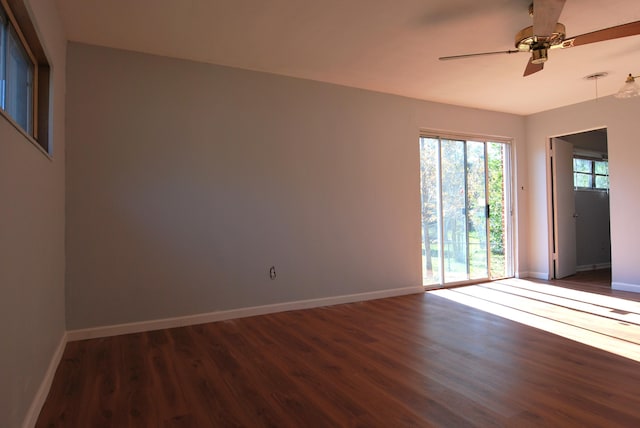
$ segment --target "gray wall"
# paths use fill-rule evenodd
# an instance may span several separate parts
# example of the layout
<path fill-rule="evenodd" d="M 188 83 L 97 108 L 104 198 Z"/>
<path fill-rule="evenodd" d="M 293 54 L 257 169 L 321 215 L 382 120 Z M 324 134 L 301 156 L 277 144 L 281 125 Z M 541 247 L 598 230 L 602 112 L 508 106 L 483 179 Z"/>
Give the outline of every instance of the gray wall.
<path fill-rule="evenodd" d="M 600 129 L 589 131 L 559 137 L 575 146 L 573 147 L 579 151 L 594 152 L 605 155 L 607 154 L 607 134 L 606 129 Z"/>
<path fill-rule="evenodd" d="M 595 191 L 587 191 L 575 190 L 575 205 L 578 216 L 576 220 L 576 232 L 577 258 L 576 263 L 579 270 L 592 268 L 601 265 L 611 263 L 611 254 L 609 202 L 609 195 L 607 192 Z"/>
<path fill-rule="evenodd" d="M 576 222 L 577 266 L 578 270 L 587 270 L 611 264 L 610 216 L 609 209 L 609 192 L 575 190 L 575 210 L 578 215 Z M 600 129 L 561 137 L 574 145 L 574 152 L 591 156 L 596 155 L 607 155 L 607 134 L 606 129 Z"/>
<path fill-rule="evenodd" d="M 215 311 L 421 285 L 418 133 L 422 127 L 512 137 L 517 145 L 523 142 L 524 119 L 518 116 L 441 105 L 315 82 L 72 43 L 68 47 L 67 268 L 67 328 L 73 329 L 155 319 Z M 275 264 L 278 279 L 270 281 L 267 272 Z M 526 174 L 525 166 L 516 166 L 519 180 Z"/>
<path fill-rule="evenodd" d="M 58 19 L 55 4 L 48 0 L 32 0 L 27 3 L 39 32 L 52 68 L 52 118 L 51 139 L 53 146 L 52 161 L 2 116 L 0 120 L 0 318 L 0 427 L 21 426 L 65 331 L 64 283 L 65 267 L 64 229 L 65 157 L 64 130 L 65 57 L 66 41 Z"/>

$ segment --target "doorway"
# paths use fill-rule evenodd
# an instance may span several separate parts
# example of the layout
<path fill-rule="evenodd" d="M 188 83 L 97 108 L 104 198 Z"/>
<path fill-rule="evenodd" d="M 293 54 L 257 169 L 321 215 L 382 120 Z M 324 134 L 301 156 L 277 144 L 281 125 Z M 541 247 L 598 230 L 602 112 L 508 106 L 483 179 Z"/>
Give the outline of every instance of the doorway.
<path fill-rule="evenodd" d="M 511 146 L 507 142 L 424 135 L 420 139 L 422 223 L 422 261 L 423 285 L 432 287 L 513 276 L 511 201 Z"/>
<path fill-rule="evenodd" d="M 550 255 L 550 276 L 554 279 L 566 278 L 580 272 L 603 270 L 610 272 L 611 264 L 610 216 L 609 209 L 609 178 L 607 136 L 606 128 L 560 136 L 552 138 L 549 143 L 549 158 L 551 170 L 552 240 Z"/>

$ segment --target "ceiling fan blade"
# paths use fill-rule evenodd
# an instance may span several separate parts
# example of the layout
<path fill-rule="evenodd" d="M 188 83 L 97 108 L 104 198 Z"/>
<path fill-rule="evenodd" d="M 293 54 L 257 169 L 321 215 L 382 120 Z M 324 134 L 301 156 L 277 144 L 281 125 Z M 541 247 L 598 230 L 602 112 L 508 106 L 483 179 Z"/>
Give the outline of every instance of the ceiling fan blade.
<path fill-rule="evenodd" d="M 549 37 L 554 32 L 566 0 L 534 0 L 533 7 L 533 34 L 539 37 Z"/>
<path fill-rule="evenodd" d="M 444 60 L 442 61 L 449 60 L 460 59 L 472 57 L 489 55 L 504 54 L 509 54 L 518 53 L 522 51 L 516 50 L 507 50 L 505 51 L 497 51 L 477 53 L 449 56 L 439 57 L 439 60 Z"/>
<path fill-rule="evenodd" d="M 560 46 L 562 48 L 568 48 L 587 44 L 620 38 L 637 35 L 640 35 L 640 21 L 637 21 L 620 25 L 588 33 L 566 39 Z"/>
<path fill-rule="evenodd" d="M 535 64 L 533 63 L 531 58 L 530 58 L 524 72 L 523 77 L 525 77 L 540 71 L 543 70 L 544 64 L 545 63 Z"/>

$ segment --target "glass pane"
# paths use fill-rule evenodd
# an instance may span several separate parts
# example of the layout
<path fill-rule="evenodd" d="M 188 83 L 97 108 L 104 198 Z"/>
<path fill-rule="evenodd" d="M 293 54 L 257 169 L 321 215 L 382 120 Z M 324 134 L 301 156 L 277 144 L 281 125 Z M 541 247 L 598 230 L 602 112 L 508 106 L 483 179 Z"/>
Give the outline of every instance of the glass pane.
<path fill-rule="evenodd" d="M 467 227 L 468 233 L 467 239 L 468 243 L 469 271 L 470 279 L 488 278 L 488 270 L 487 241 L 487 218 L 485 158 L 485 144 L 481 142 L 467 141 L 467 179 L 468 223 Z"/>
<path fill-rule="evenodd" d="M 595 161 L 594 170 L 595 173 L 601 175 L 607 175 L 609 174 L 608 169 L 608 162 L 606 161 Z"/>
<path fill-rule="evenodd" d="M 609 189 L 609 177 L 607 176 L 596 176 L 595 178 L 596 182 L 596 186 L 595 187 L 599 189 Z"/>
<path fill-rule="evenodd" d="M 442 197 L 444 248 L 444 282 L 451 282 L 460 281 L 468 279 L 467 270 L 466 210 L 465 173 L 465 164 L 464 160 L 465 146 L 463 141 L 449 140 L 441 140 L 441 167 Z"/>
<path fill-rule="evenodd" d="M 9 30 L 8 37 L 6 63 L 6 90 L 5 109 L 14 120 L 26 131 L 31 133 L 32 103 L 32 78 L 33 68 L 32 64 L 20 42 L 17 35 L 13 29 Z"/>
<path fill-rule="evenodd" d="M 591 160 L 575 158 L 573 159 L 574 167 L 574 172 L 580 172 L 591 173 L 592 171 L 592 162 Z"/>
<path fill-rule="evenodd" d="M 505 214 L 505 178 L 504 174 L 505 164 L 505 144 L 499 143 L 487 143 L 487 150 L 488 180 L 488 192 L 490 211 L 489 221 L 490 227 L 490 278 L 502 278 L 507 276 L 505 258 L 506 238 L 506 223 L 507 217 Z"/>
<path fill-rule="evenodd" d="M 422 261 L 423 285 L 441 284 L 440 259 L 440 244 L 439 211 L 439 197 L 440 193 L 439 182 L 439 156 L 438 140 L 431 138 L 420 138 L 421 195 L 422 209 Z"/>
<path fill-rule="evenodd" d="M 574 173 L 574 183 L 575 187 L 583 187 L 589 188 L 593 187 L 592 184 L 592 177 L 594 177 L 590 174 L 576 173 Z"/>

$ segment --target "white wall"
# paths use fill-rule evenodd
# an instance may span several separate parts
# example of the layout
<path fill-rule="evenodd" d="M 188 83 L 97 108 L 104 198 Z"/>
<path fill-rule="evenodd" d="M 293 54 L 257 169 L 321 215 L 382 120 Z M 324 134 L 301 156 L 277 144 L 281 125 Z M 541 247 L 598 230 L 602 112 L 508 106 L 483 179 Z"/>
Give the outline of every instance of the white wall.
<path fill-rule="evenodd" d="M 52 68 L 53 114 L 52 127 L 53 160 L 49 159 L 2 117 L 0 117 L 0 239 L 0 377 L 0 427 L 16 427 L 22 425 L 65 331 L 64 282 L 65 269 L 64 226 L 65 160 L 64 125 L 65 61 L 66 43 L 54 3 L 48 0 L 32 0 L 27 2 Z"/>
<path fill-rule="evenodd" d="M 510 137 L 519 145 L 523 143 L 524 119 L 518 116 L 448 106 L 321 83 L 72 43 L 68 54 L 67 261 L 67 320 L 69 330 L 301 300 L 421 286 L 418 135 L 421 128 Z M 526 175 L 526 162 L 517 165 L 520 182 Z M 278 279 L 270 281 L 267 272 L 275 264 Z M 520 270 L 525 270 L 526 251 L 520 251 Z M 526 152 L 518 149 L 518 157 L 524 161 Z"/>
<path fill-rule="evenodd" d="M 548 173 L 545 143 L 549 137 L 569 134 L 590 129 L 607 127 L 611 193 L 610 200 L 612 279 L 614 288 L 640 291 L 640 272 L 637 267 L 639 262 L 637 246 L 640 237 L 638 231 L 635 227 L 637 214 L 640 209 L 640 199 L 636 196 L 640 185 L 640 173 L 637 165 L 640 154 L 638 116 L 640 112 L 640 99 L 619 100 L 611 97 L 601 99 L 540 113 L 527 117 L 526 122 L 527 150 L 528 168 L 530 173 L 529 226 L 529 264 L 531 271 L 543 276 L 549 274 L 549 243 L 548 234 L 549 208 L 547 202 L 547 182 L 544 178 Z"/>

